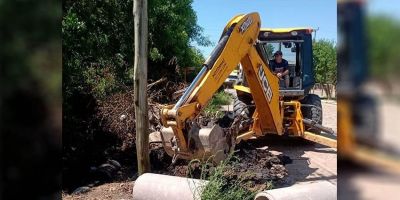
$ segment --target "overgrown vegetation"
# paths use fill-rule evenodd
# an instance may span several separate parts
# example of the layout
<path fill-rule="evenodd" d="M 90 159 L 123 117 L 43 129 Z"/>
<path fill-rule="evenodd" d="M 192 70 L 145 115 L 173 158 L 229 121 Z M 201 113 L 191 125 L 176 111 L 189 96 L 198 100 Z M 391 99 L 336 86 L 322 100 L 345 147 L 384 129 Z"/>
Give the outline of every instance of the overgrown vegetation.
<path fill-rule="evenodd" d="M 201 173 L 200 178 L 204 180 L 209 180 L 208 184 L 201 188 L 197 188 L 201 193 L 201 200 L 212 200 L 216 199 L 225 200 L 234 200 L 238 199 L 249 200 L 254 198 L 256 192 L 247 189 L 243 187 L 244 181 L 243 177 L 233 178 L 226 174 L 229 170 L 229 169 L 233 164 L 238 162 L 238 158 L 232 155 L 230 155 L 227 159 L 223 161 L 216 167 L 211 171 L 206 171 L 213 164 L 208 161 L 201 165 Z M 200 160 L 193 160 L 189 165 L 193 163 L 200 163 Z M 188 175 L 192 176 L 191 170 Z"/>
<path fill-rule="evenodd" d="M 257 192 L 260 192 L 264 190 L 268 190 L 273 188 L 273 175 L 266 179 L 255 181 L 257 172 L 251 169 L 250 170 L 244 169 L 240 169 L 248 160 L 249 158 L 245 156 L 251 156 L 254 152 L 247 154 L 241 154 L 237 155 L 238 151 L 229 155 L 228 158 L 222 161 L 216 166 L 211 162 L 212 158 L 211 156 L 205 163 L 197 159 L 190 162 L 188 166 L 189 172 L 188 176 L 191 178 L 198 178 L 209 181 L 206 185 L 202 185 L 197 188 L 195 192 L 201 192 L 201 200 L 209 200 L 220 199 L 225 200 L 248 199 L 253 199 Z M 261 159 L 267 160 L 267 156 Z M 262 168 L 267 166 L 258 166 Z M 239 169 L 241 173 L 237 173 Z M 272 160 L 272 157 L 268 158 Z"/>
<path fill-rule="evenodd" d="M 215 93 L 213 97 L 208 104 L 204 110 L 204 113 L 209 117 L 215 117 L 217 118 L 222 117 L 223 113 L 221 112 L 220 111 L 221 106 L 230 104 L 232 98 L 231 94 L 224 92 L 226 91 L 221 91 L 216 93 Z"/>
<path fill-rule="evenodd" d="M 224 174 L 225 168 L 227 168 L 226 164 L 222 164 L 215 169 L 213 173 L 209 178 L 209 183 L 202 189 L 201 199 L 206 200 L 212 200 L 216 199 L 225 200 L 234 200 L 238 199 L 249 200 L 253 199 L 256 193 L 246 189 L 241 186 L 243 184 L 241 179 L 228 179 Z"/>

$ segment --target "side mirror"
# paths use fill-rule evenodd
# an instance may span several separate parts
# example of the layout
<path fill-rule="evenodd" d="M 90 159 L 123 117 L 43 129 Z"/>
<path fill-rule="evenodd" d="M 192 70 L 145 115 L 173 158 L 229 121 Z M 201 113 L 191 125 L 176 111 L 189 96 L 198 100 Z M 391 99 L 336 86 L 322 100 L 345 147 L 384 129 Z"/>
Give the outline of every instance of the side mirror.
<path fill-rule="evenodd" d="M 291 52 L 296 52 L 296 47 L 292 47 L 291 50 Z"/>
<path fill-rule="evenodd" d="M 292 47 L 292 43 L 290 42 L 283 42 L 283 44 L 285 47 L 286 48 L 291 48 Z"/>

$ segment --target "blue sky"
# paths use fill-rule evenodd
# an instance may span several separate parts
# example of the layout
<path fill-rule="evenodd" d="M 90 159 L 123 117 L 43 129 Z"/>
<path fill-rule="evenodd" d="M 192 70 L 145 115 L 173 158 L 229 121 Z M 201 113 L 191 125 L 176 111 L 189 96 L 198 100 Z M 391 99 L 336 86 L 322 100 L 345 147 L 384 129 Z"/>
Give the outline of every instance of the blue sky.
<path fill-rule="evenodd" d="M 196 11 L 199 25 L 204 28 L 204 35 L 209 37 L 212 42 L 216 44 L 225 25 L 234 15 L 253 12 L 258 12 L 261 17 L 261 26 L 264 27 L 274 28 L 283 27 L 311 27 L 316 29 L 319 28 L 317 32 L 317 39 L 325 38 L 337 42 L 337 11 L 336 0 L 194 0 L 193 9 Z M 208 57 L 214 47 L 199 47 L 204 56 Z"/>
<path fill-rule="evenodd" d="M 400 1 L 398 0 L 371 0 L 367 1 L 367 11 L 371 14 L 385 14 L 397 19 L 400 20 L 400 11 L 399 13 L 400 7 Z"/>

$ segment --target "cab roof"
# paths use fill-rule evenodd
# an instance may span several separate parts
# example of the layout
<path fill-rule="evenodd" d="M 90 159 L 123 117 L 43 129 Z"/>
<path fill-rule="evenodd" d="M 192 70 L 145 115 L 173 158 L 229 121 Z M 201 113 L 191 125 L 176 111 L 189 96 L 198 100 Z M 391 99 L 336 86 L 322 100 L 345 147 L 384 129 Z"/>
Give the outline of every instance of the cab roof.
<path fill-rule="evenodd" d="M 309 27 L 295 27 L 293 28 L 261 28 L 260 31 L 263 32 L 281 33 L 289 33 L 293 31 L 299 31 L 303 32 L 303 31 L 308 33 L 312 33 L 313 31 L 313 29 Z"/>
<path fill-rule="evenodd" d="M 258 38 L 260 41 L 279 40 L 296 39 L 300 39 L 308 35 L 308 36 L 312 36 L 313 28 L 300 27 L 298 28 L 261 28 Z"/>

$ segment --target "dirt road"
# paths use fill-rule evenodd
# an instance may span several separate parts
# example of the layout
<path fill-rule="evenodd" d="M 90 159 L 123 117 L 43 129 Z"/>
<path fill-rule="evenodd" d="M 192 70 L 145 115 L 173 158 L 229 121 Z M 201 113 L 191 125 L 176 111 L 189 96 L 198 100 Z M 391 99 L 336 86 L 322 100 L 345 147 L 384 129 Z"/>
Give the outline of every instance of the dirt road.
<path fill-rule="evenodd" d="M 337 131 L 337 102 L 334 100 L 322 100 L 323 114 L 323 125 L 327 127 L 332 128 L 336 133 Z"/>
<path fill-rule="evenodd" d="M 281 154 L 288 156 L 292 159 L 292 163 L 285 166 L 288 171 L 287 185 L 291 185 L 298 182 L 303 182 L 319 180 L 326 180 L 336 185 L 337 183 L 337 153 L 336 149 L 330 148 L 322 145 L 316 144 L 299 139 L 294 139 L 290 140 L 278 138 L 274 138 L 264 143 L 264 146 L 268 148 L 273 154 Z M 323 125 L 331 128 L 337 132 L 337 105 L 336 101 L 330 100 L 322 100 L 323 114 Z"/>

